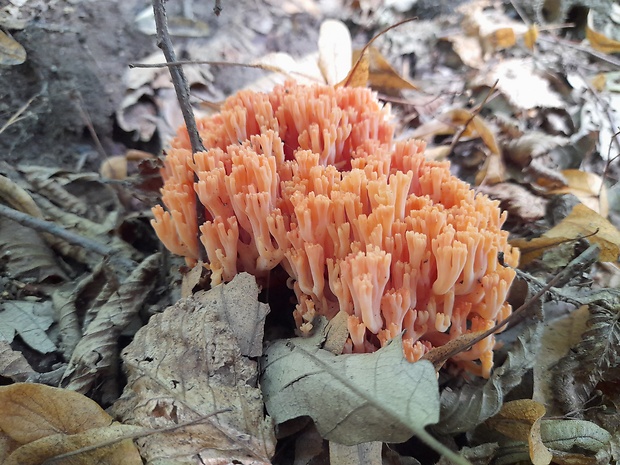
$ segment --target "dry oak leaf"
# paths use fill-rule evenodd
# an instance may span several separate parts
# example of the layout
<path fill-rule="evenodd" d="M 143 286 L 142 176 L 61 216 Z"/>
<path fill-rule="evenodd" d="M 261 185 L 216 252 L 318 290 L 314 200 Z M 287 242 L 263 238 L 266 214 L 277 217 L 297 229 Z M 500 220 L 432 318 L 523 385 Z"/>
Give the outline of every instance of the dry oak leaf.
<path fill-rule="evenodd" d="M 35 465 L 62 454 L 70 453 L 84 447 L 95 446 L 111 438 L 119 439 L 125 434 L 122 425 L 114 425 L 113 420 L 98 404 L 84 396 L 75 392 L 39 384 L 17 383 L 12 385 L 0 387 L 0 434 L 9 439 L 13 448 L 4 456 L 0 456 L 0 462 L 4 465 Z M 89 450 L 63 459 L 63 465 L 86 465 L 96 463 L 101 465 L 142 464 L 141 459 L 136 448 L 131 440 L 126 439 L 100 447 L 93 447 Z M 112 436 L 106 432 L 112 427 Z"/>
<path fill-rule="evenodd" d="M 133 341 L 122 353 L 128 379 L 124 393 L 112 407 L 113 414 L 124 422 L 154 429 L 198 420 L 215 411 L 227 408 L 231 410 L 204 419 L 201 423 L 182 427 L 170 432 L 155 434 L 139 439 L 138 445 L 143 456 L 148 464 L 163 463 L 172 458 L 178 463 L 214 463 L 219 460 L 247 464 L 269 463 L 275 449 L 275 441 L 272 420 L 264 417 L 264 406 L 260 390 L 257 386 L 258 371 L 256 362 L 242 355 L 238 339 L 242 333 L 234 332 L 241 323 L 229 315 L 236 312 L 239 317 L 253 322 L 248 324 L 258 336 L 253 335 L 249 348 L 262 344 L 262 326 L 266 304 L 257 302 L 258 288 L 253 277 L 244 273 L 238 275 L 231 282 L 182 300 L 162 313 L 152 317 L 148 324 L 138 331 Z"/>

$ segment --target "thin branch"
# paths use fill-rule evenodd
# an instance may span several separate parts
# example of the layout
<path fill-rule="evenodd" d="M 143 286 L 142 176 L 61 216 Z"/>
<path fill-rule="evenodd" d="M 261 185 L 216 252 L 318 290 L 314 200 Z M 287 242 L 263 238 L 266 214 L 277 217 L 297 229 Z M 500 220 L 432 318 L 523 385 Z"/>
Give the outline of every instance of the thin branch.
<path fill-rule="evenodd" d="M 181 65 L 173 65 L 168 67 L 183 116 L 186 126 L 193 154 L 204 151 L 205 149 L 198 131 L 195 119 L 190 102 L 190 94 L 188 82 Z M 152 0 L 152 3 L 156 25 L 157 33 L 157 43 L 159 48 L 163 51 L 166 61 L 174 64 L 177 60 L 170 38 L 167 25 L 166 13 L 164 4 L 165 0 Z M 196 212 L 196 218 L 198 227 L 206 222 L 206 218 L 205 209 L 202 205 L 196 192 L 195 196 Z M 201 246 L 200 251 L 200 259 L 205 262 L 207 261 L 206 252 Z M 197 173 L 194 173 L 194 182 L 197 183 L 198 179 Z M 199 228 L 197 228 L 197 234 L 199 234 Z"/>
<path fill-rule="evenodd" d="M 18 223 L 44 233 L 48 233 L 60 238 L 71 244 L 103 256 L 114 256 L 118 254 L 114 249 L 106 245 L 88 238 L 79 235 L 65 229 L 52 222 L 40 219 L 9 207 L 0 202 L 0 215 L 10 219 Z M 122 265 L 130 269 L 135 267 L 135 263 L 122 257 L 118 256 L 117 259 L 122 261 Z"/>

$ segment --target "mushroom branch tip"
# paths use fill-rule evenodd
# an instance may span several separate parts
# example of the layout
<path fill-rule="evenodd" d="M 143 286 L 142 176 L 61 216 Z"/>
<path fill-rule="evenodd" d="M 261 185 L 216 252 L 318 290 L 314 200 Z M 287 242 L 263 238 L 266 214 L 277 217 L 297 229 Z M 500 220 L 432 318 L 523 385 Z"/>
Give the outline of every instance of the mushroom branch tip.
<path fill-rule="evenodd" d="M 488 329 L 512 312 L 506 298 L 520 254 L 507 243 L 508 234 L 501 229 L 506 217 L 497 204 L 451 174 L 448 162 L 427 161 L 424 156 L 425 143 L 417 140 L 395 141 L 389 106 L 383 106 L 369 89 L 315 85 L 306 87 L 290 81 L 268 93 L 242 91 L 226 100 L 219 113 L 196 121 L 207 151 L 192 154 L 186 128 L 180 128 L 164 160 L 162 204 L 154 207 L 152 224 L 159 238 L 171 252 L 184 256 L 190 266 L 198 261 L 204 247 L 213 285 L 229 281 L 241 270 L 265 280 L 278 265 L 290 275 L 289 284 L 298 298 L 294 316 L 300 331 L 310 331 L 315 315 L 332 317 L 342 310 L 348 314 L 349 339 L 344 351 L 360 353 L 374 351 L 402 332 L 406 358 L 415 362 L 430 350 L 466 333 Z M 451 360 L 474 374 L 488 377 L 492 368 L 494 340 L 492 335 Z M 197 207 L 204 208 L 205 223 L 197 224 Z M 504 264 L 497 263 L 500 252 L 504 257 Z"/>

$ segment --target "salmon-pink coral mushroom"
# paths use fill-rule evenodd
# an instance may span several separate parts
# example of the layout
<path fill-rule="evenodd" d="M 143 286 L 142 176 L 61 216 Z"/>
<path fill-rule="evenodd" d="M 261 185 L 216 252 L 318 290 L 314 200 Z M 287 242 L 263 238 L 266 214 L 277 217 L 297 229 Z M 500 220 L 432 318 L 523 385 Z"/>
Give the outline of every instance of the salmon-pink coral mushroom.
<path fill-rule="evenodd" d="M 500 229 L 506 218 L 496 203 L 483 195 L 476 195 L 469 185 L 450 174 L 448 162 L 426 161 L 423 142 L 414 140 L 394 142 L 388 107 L 383 107 L 369 89 L 298 85 L 290 82 L 267 94 L 243 91 L 228 99 L 219 114 L 197 121 L 207 151 L 192 155 L 186 129 L 181 128 L 167 155 L 163 172 L 162 206 L 155 206 L 153 226 L 166 247 L 192 264 L 199 260 L 201 246 L 207 254 L 212 286 L 231 279 L 239 271 L 247 271 L 264 280 L 278 264 L 287 271 L 298 302 L 294 315 L 299 329 L 308 332 L 317 313 L 331 318 L 339 311 L 347 312 L 350 337 L 345 352 L 367 352 L 375 350 L 404 331 L 405 357 L 414 362 L 430 350 L 466 333 L 488 329 L 512 312 L 505 298 L 515 275 L 513 269 L 498 264 L 498 254 L 503 252 L 505 264 L 517 266 L 519 252 L 507 244 L 507 233 Z M 478 375 L 489 376 L 493 361 L 493 337 L 489 337 L 452 360 Z M 196 196 L 205 212 L 206 223 L 197 225 Z"/>

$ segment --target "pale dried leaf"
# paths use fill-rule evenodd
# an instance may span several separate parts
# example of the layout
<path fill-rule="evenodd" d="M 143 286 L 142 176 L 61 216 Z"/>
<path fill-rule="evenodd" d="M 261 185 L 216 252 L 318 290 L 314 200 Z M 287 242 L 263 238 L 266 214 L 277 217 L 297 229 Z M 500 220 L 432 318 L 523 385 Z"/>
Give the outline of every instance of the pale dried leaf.
<path fill-rule="evenodd" d="M 438 420 L 438 387 L 434 369 L 431 363 L 426 361 L 411 363 L 404 358 L 401 338 L 396 338 L 383 348 L 371 354 L 336 355 L 318 347 L 323 337 L 321 328 L 317 328 L 315 335 L 309 338 L 299 338 L 278 341 L 269 346 L 263 358 L 261 382 L 267 410 L 278 424 L 302 416 L 312 417 L 321 435 L 328 440 L 350 445 L 373 441 L 402 442 L 414 434 L 420 435 L 426 425 L 434 423 Z"/>
<path fill-rule="evenodd" d="M 35 282 L 35 283 L 64 281 L 68 278 L 58 264 L 55 255 L 48 245 L 44 242 L 39 234 L 31 228 L 22 225 L 4 217 L 0 217 L 0 258 L 9 277 L 25 282 Z"/>
<path fill-rule="evenodd" d="M 0 30 L 0 66 L 12 66 L 22 64 L 26 59 L 26 52 L 23 46 L 4 32 Z"/>
<path fill-rule="evenodd" d="M 143 261 L 100 308 L 95 318 L 87 327 L 82 338 L 76 347 L 61 382 L 61 386 L 80 392 L 87 392 L 108 373 L 114 370 L 117 364 L 118 338 L 121 332 L 142 307 L 146 298 L 154 286 L 160 262 L 160 254 L 153 254 Z"/>
<path fill-rule="evenodd" d="M 0 376 L 13 380 L 15 382 L 23 382 L 36 376 L 36 372 L 32 368 L 21 352 L 13 350 L 8 342 L 0 339 Z M 0 464 L 2 462 L 0 454 Z"/>
<path fill-rule="evenodd" d="M 601 177 L 593 173 L 583 171 L 574 169 L 568 169 L 561 172 L 567 183 L 565 187 L 554 189 L 549 192 L 552 194 L 573 194 L 587 207 L 604 217 L 608 217 L 609 207 L 607 197 L 607 189 Z"/>
<path fill-rule="evenodd" d="M 602 380 L 618 379 L 619 374 L 620 355 L 617 350 L 620 345 L 620 314 L 617 307 L 611 309 L 600 305 L 593 304 L 589 305 L 590 317 L 587 322 L 588 330 L 583 334 L 580 342 L 572 348 L 568 355 L 561 359 L 552 371 L 553 381 L 553 389 L 564 412 L 578 411 L 588 400 L 597 383 Z"/>
<path fill-rule="evenodd" d="M 481 73 L 472 84 L 485 85 L 491 88 L 497 80 L 496 88 L 505 95 L 511 104 L 518 109 L 547 108 L 565 108 L 565 102 L 561 97 L 551 86 L 548 80 L 544 78 L 536 68 L 531 60 L 519 59 L 507 59 L 502 61 L 486 73 Z"/>
<path fill-rule="evenodd" d="M 382 449 L 383 443 L 379 442 L 371 442 L 350 446 L 342 445 L 330 440 L 329 445 L 329 451 L 330 465 L 382 465 Z"/>
<path fill-rule="evenodd" d="M 541 346 L 536 356 L 536 363 L 533 369 L 533 392 L 532 399 L 544 405 L 548 411 L 553 408 L 555 394 L 551 369 L 560 359 L 569 353 L 570 348 L 574 346 L 581 340 L 581 336 L 587 329 L 586 323 L 590 315 L 588 308 L 585 305 L 569 314 L 544 324 Z M 551 414 L 556 413 L 551 410 Z"/>
<path fill-rule="evenodd" d="M 248 357 L 260 357 L 263 352 L 263 340 L 265 320 L 269 310 L 269 305 L 259 302 L 254 296 L 258 295 L 259 289 L 254 277 L 247 273 L 239 273 L 228 286 L 217 286 L 211 290 L 211 296 L 218 299 L 213 301 L 213 306 L 218 306 L 217 310 L 213 307 L 211 311 L 220 313 L 233 332 L 242 355 Z"/>
<path fill-rule="evenodd" d="M 226 307 L 232 304 L 225 301 L 229 292 L 220 288 L 239 287 L 239 281 L 234 280 L 209 291 L 197 293 L 152 317 L 148 324 L 139 330 L 133 341 L 122 353 L 128 378 L 127 388 L 113 407 L 114 414 L 126 423 L 137 424 L 151 428 L 168 426 L 197 419 L 219 409 L 228 408 L 232 410 L 206 419 L 201 423 L 163 434 L 154 434 L 139 441 L 142 454 L 149 464 L 158 460 L 173 459 L 184 463 L 198 456 L 204 462 L 220 460 L 235 461 L 239 463 L 268 463 L 274 452 L 275 441 L 271 419 L 264 417 L 261 394 L 256 384 L 258 374 L 255 362 L 243 356 L 227 320 Z M 247 280 L 234 294 L 244 295 L 250 310 L 261 305 L 257 302 L 258 288 Z"/>
<path fill-rule="evenodd" d="M 352 48 L 351 37 L 348 29 L 345 24 L 337 20 L 325 20 L 321 25 L 319 35 L 318 44 L 319 56 L 318 65 L 328 85 L 334 85 L 344 79 L 347 75 L 351 67 L 352 57 Z"/>
<path fill-rule="evenodd" d="M 10 343 L 12 342 L 15 334 L 19 334 L 21 338 L 28 346 L 41 353 L 49 353 L 55 351 L 56 347 L 46 334 L 46 330 L 50 327 L 53 322 L 53 318 L 51 314 L 51 305 L 50 301 L 40 302 L 16 301 L 2 301 L 0 304 L 0 339 Z"/>

